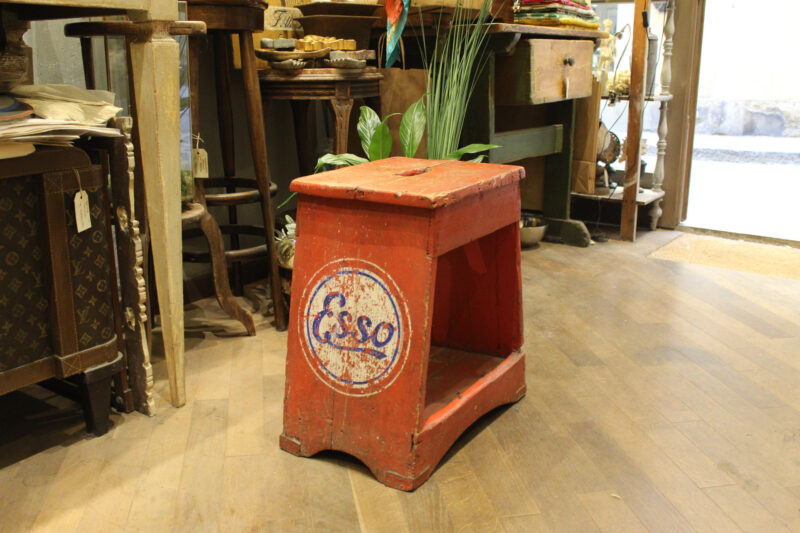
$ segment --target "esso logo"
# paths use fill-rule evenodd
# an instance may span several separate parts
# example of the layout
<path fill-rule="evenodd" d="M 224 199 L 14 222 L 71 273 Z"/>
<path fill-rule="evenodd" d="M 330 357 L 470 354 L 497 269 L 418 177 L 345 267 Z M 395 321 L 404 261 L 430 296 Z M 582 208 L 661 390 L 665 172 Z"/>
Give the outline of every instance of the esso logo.
<path fill-rule="evenodd" d="M 306 359 L 317 376 L 325 383 L 343 394 L 361 396 L 371 395 L 380 392 L 392 383 L 403 367 L 411 332 L 405 300 L 391 277 L 376 265 L 359 259 L 341 259 L 328 264 L 317 272 L 306 287 L 301 301 L 300 334 Z"/>

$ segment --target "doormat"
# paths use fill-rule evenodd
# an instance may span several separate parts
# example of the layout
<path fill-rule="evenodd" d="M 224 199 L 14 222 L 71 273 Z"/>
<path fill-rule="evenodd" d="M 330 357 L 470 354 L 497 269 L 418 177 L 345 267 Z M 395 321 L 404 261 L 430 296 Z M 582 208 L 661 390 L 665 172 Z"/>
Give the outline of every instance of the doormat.
<path fill-rule="evenodd" d="M 685 234 L 652 253 L 648 257 L 682 263 L 688 263 L 791 279 L 800 280 L 800 249 L 783 246 L 764 244 L 714 237 L 689 234 Z"/>

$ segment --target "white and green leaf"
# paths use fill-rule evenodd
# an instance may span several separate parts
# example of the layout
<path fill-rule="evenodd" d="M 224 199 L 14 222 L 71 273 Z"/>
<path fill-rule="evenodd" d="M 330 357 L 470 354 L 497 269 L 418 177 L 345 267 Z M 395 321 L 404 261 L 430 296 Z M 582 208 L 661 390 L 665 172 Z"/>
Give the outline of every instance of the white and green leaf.
<path fill-rule="evenodd" d="M 374 110 L 367 106 L 360 106 L 360 116 L 357 125 L 357 131 L 360 138 L 363 151 L 365 155 L 369 156 L 369 147 L 376 128 L 382 123 L 378 115 Z"/>
<path fill-rule="evenodd" d="M 315 173 L 316 173 L 323 169 L 325 165 L 336 166 L 350 166 L 368 162 L 368 160 L 359 156 L 352 154 L 347 153 L 343 154 L 325 154 L 318 159 L 315 169 Z"/>
<path fill-rule="evenodd" d="M 415 156 L 425 131 L 426 123 L 426 111 L 422 97 L 407 109 L 403 116 L 400 124 L 399 135 L 400 142 L 405 156 L 410 158 Z"/>
<path fill-rule="evenodd" d="M 376 127 L 368 148 L 368 156 L 370 161 L 374 161 L 386 158 L 390 156 L 392 147 L 392 138 L 390 130 L 385 120 Z"/>

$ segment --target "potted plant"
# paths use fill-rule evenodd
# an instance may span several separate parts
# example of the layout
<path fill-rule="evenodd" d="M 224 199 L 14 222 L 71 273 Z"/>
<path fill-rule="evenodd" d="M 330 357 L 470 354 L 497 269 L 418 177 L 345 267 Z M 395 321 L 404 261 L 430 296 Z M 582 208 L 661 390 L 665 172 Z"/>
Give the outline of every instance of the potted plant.
<path fill-rule="evenodd" d="M 349 166 L 390 157 L 393 142 L 391 132 L 387 124 L 387 119 L 394 115 L 387 115 L 382 121 L 375 111 L 366 106 L 361 106 L 357 129 L 366 158 L 353 154 L 326 154 L 318 159 L 315 172 L 319 172 L 327 166 Z M 399 137 L 403 153 L 407 157 L 414 157 L 425 132 L 428 114 L 422 97 L 409 107 L 403 115 L 399 128 Z M 460 148 L 454 149 L 443 156 L 435 159 L 454 160 L 460 160 L 466 155 L 473 155 L 498 147 L 498 145 L 480 144 L 471 144 Z M 484 159 L 486 155 L 478 155 L 469 161 L 479 162 Z"/>

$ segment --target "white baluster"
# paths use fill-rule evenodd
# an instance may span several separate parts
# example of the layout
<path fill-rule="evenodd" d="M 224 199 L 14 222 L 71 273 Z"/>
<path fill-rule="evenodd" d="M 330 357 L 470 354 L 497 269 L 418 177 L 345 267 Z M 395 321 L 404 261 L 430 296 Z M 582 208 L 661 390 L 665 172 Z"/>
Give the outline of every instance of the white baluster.
<path fill-rule="evenodd" d="M 664 30 L 663 57 L 663 62 L 661 76 L 661 94 L 666 96 L 670 94 L 671 82 L 671 61 L 673 53 L 673 41 L 675 30 L 674 14 L 675 8 L 675 4 L 674 0 L 669 0 L 668 3 Z"/>
<path fill-rule="evenodd" d="M 668 0 L 665 24 L 664 28 L 663 57 L 661 76 L 661 96 L 666 98 L 670 95 L 671 79 L 671 61 L 673 53 L 673 41 L 675 30 L 674 16 L 675 6 L 675 0 Z M 668 123 L 667 118 L 669 101 L 665 98 L 660 104 L 660 112 L 658 130 L 657 159 L 653 177 L 653 191 L 660 192 L 664 181 L 665 161 L 667 146 Z M 650 211 L 651 223 L 651 229 L 655 230 L 659 219 L 662 215 L 661 200 L 657 200 L 652 206 Z"/>

